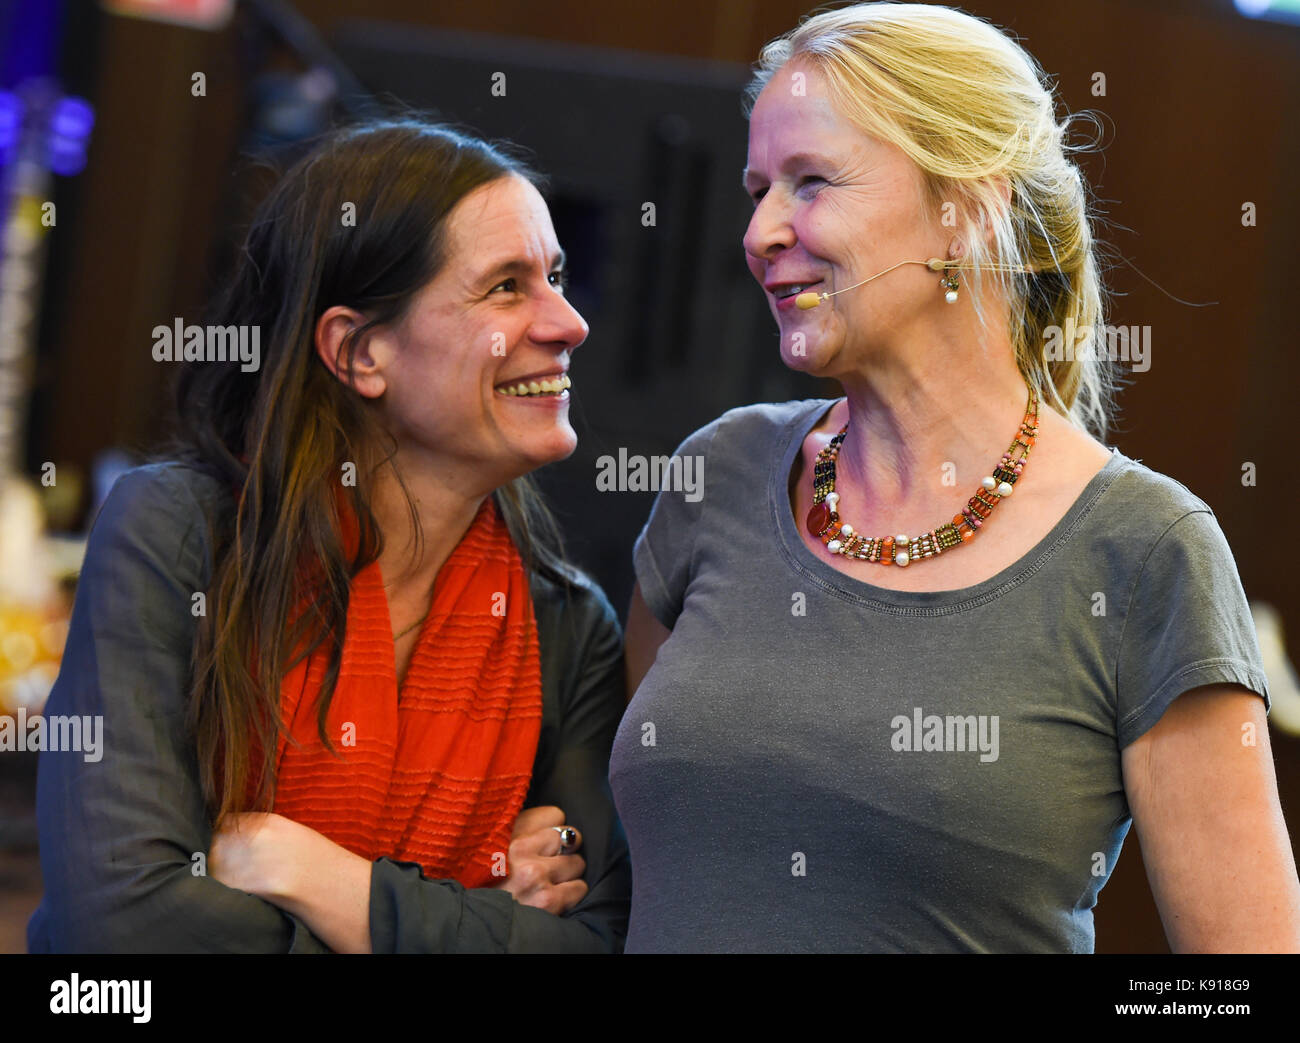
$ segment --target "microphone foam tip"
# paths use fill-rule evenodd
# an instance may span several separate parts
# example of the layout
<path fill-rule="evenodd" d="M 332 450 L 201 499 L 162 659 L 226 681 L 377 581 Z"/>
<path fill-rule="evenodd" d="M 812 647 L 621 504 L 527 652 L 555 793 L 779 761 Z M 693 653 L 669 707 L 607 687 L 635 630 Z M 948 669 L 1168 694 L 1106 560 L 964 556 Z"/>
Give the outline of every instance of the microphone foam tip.
<path fill-rule="evenodd" d="M 796 296 L 795 303 L 797 308 L 801 310 L 809 310 L 818 306 L 821 302 L 821 295 L 815 292 L 807 291 Z"/>

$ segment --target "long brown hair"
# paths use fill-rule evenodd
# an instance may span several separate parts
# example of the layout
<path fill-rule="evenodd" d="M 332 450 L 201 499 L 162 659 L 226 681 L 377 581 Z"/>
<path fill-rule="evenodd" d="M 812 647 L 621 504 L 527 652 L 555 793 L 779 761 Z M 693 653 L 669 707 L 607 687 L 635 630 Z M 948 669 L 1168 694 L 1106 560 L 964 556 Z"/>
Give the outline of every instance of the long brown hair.
<path fill-rule="evenodd" d="M 328 667 L 316 713 L 321 739 L 332 750 L 324 725 L 339 671 L 352 577 L 378 557 L 384 541 L 371 507 L 375 476 L 397 448 L 363 398 L 329 371 L 313 348 L 316 320 L 329 306 L 342 305 L 360 311 L 369 320 L 349 335 L 340 353 L 350 374 L 358 337 L 371 328 L 401 320 L 411 299 L 445 264 L 447 215 L 461 199 L 483 184 L 514 174 L 538 184 L 540 177 L 505 149 L 443 126 L 408 119 L 364 124 L 333 132 L 284 174 L 256 211 L 229 283 L 208 318 L 213 324 L 261 329 L 261 366 L 248 373 L 239 364 L 188 363 L 179 376 L 176 399 L 178 435 L 167 453 L 218 478 L 231 492 L 227 511 L 212 519 L 214 553 L 205 616 L 200 616 L 193 651 L 188 722 L 196 747 L 202 790 L 213 823 L 245 807 L 254 786 L 253 809 L 268 809 L 273 799 L 275 753 L 283 727 L 279 711 L 281 680 L 300 660 L 328 642 Z M 527 476 L 496 490 L 495 500 L 527 567 L 567 584 L 570 578 L 555 523 Z M 356 553 L 349 557 L 335 501 L 341 490 L 348 498 L 360 528 Z M 400 475 L 418 538 L 419 518 Z M 347 463 L 355 466 L 354 484 L 341 480 Z"/>

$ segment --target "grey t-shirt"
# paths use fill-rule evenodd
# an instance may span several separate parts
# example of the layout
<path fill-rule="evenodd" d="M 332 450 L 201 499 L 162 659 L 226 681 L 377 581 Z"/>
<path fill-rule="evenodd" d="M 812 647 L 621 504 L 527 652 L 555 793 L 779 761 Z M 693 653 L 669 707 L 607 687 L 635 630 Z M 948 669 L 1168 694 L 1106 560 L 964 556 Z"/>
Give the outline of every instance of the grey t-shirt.
<path fill-rule="evenodd" d="M 821 561 L 802 543 L 788 500 L 788 475 L 803 439 L 833 403 L 813 400 L 735 409 L 686 439 L 677 453 L 704 457 L 703 497 L 662 491 L 635 548 L 636 574 L 649 610 L 672 631 L 622 720 L 611 756 L 611 784 L 632 851 L 634 891 L 627 951 L 1093 951 L 1093 908 L 1118 856 L 1131 819 L 1122 781 L 1120 751 L 1153 726 L 1177 695 L 1198 685 L 1236 682 L 1269 699 L 1255 631 L 1231 551 L 1210 508 L 1184 487 L 1116 451 L 1053 530 L 1018 562 L 975 587 L 935 592 L 898 592 L 871 585 L 873 564 L 852 579 Z"/>

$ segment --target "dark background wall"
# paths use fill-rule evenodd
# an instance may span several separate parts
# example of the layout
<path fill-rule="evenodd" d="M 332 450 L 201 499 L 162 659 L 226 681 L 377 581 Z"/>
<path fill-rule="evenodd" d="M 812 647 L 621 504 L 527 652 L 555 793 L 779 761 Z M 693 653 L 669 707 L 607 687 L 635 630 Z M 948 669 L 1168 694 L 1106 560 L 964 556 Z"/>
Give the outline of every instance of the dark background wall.
<path fill-rule="evenodd" d="M 574 372 L 592 391 L 574 401 L 584 450 L 549 482 L 564 504 L 592 484 L 592 457 L 614 446 L 667 453 L 683 436 L 733 404 L 825 393 L 781 370 L 758 288 L 749 284 L 739 243 L 747 204 L 736 184 L 744 159 L 744 125 L 734 93 L 763 42 L 791 27 L 806 7 L 790 0 L 672 0 L 644 5 L 498 0 L 455 5 L 416 0 L 302 0 L 296 6 L 366 81 L 532 146 L 557 180 L 557 224 L 580 269 L 580 307 L 592 322 L 592 337 L 576 356 Z M 1151 368 L 1130 378 L 1112 445 L 1186 484 L 1212 506 L 1234 549 L 1248 596 L 1280 608 L 1291 647 L 1300 647 L 1300 564 L 1287 532 L 1297 474 L 1291 430 L 1300 365 L 1291 311 L 1300 131 L 1288 116 L 1300 94 L 1300 30 L 1247 20 L 1218 0 L 972 0 L 965 8 L 1013 31 L 1056 79 L 1065 106 L 1104 114 L 1108 148 L 1083 166 L 1107 213 L 1100 235 L 1133 264 L 1112 270 L 1113 323 L 1152 327 Z M 154 324 L 198 314 L 215 278 L 245 184 L 234 173 L 249 98 L 239 56 L 249 52 L 239 29 L 209 33 L 96 14 L 86 58 L 98 117 L 88 170 L 64 190 L 68 205 L 52 249 L 50 303 L 42 328 L 28 457 L 88 467 L 106 446 L 149 447 L 160 434 L 167 373 L 147 352 Z M 1165 943 L 1142 873 L 1136 836 L 1131 837 L 1097 913 L 1099 951 L 1160 951 Z M 648 495 L 617 497 L 608 517 L 567 518 L 579 556 L 600 573 L 620 607 L 630 585 L 630 563 L 605 551 L 596 530 L 615 531 L 625 549 L 651 505 Z M 1273 741 L 1293 833 L 1300 810 L 1300 741 L 1274 732 Z M 521 89 L 495 100 L 472 76 L 478 63 L 498 64 Z M 701 277 L 681 280 L 659 261 L 695 249 Z M 660 228 L 638 240 L 641 200 L 658 201 Z M 679 187 L 703 176 L 709 186 L 702 210 Z M 447 42 L 446 31 L 469 31 L 513 38 Z M 196 69 L 208 76 L 207 98 L 194 99 L 188 87 Z M 1242 486 L 1242 465 L 1257 465 L 1258 485 Z M 1246 201 L 1257 205 L 1257 226 L 1241 224 Z M 1097 72 L 1106 74 L 1105 97 L 1090 92 Z M 666 161 L 646 182 L 644 160 Z M 404 26 L 394 38 L 374 22 Z"/>

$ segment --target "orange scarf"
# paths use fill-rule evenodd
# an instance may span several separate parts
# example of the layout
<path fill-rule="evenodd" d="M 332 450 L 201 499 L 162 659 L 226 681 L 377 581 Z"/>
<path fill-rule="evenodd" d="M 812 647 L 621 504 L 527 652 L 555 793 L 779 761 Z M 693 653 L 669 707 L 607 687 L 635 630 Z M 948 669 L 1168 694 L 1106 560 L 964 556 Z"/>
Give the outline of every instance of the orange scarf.
<path fill-rule="evenodd" d="M 420 864 L 429 878 L 454 878 L 468 888 L 499 883 L 513 828 L 530 783 L 542 718 L 539 644 L 530 590 L 520 556 L 490 496 L 437 576 L 431 611 L 422 625 L 402 688 L 397 686 L 392 623 L 378 562 L 365 567 L 352 582 L 339 676 L 327 718 L 327 732 L 339 757 L 324 748 L 317 730 L 317 705 L 326 666 L 325 643 L 285 676 L 280 694 L 283 719 L 299 746 L 280 740 L 273 811 L 316 830 L 371 862 L 382 856 Z"/>

